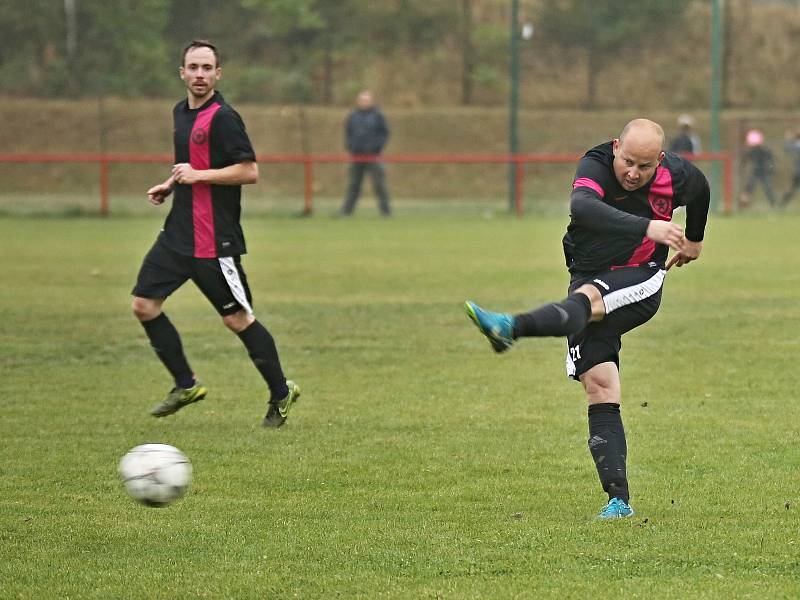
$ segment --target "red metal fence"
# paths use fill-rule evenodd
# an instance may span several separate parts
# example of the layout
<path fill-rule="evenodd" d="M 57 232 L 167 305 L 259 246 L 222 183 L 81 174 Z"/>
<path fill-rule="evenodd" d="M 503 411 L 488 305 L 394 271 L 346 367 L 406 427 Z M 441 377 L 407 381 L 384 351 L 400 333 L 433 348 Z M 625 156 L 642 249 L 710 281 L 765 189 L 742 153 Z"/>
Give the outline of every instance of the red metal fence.
<path fill-rule="evenodd" d="M 372 162 L 430 164 L 517 164 L 516 181 L 515 208 L 518 216 L 524 215 L 523 190 L 526 164 L 559 163 L 576 163 L 582 156 L 578 154 L 563 154 L 538 153 L 534 154 L 456 155 L 396 155 L 352 157 L 348 155 L 262 155 L 258 157 L 259 163 L 304 165 L 304 213 L 310 215 L 313 211 L 314 164 L 349 163 L 353 161 Z M 62 164 L 93 163 L 99 165 L 100 215 L 108 215 L 110 208 L 109 168 L 111 164 L 173 163 L 173 156 L 161 154 L 113 154 L 80 153 L 76 154 L 0 154 L 0 163 L 58 163 Z M 691 157 L 696 161 L 720 161 L 723 165 L 723 210 L 727 215 L 733 211 L 733 161 L 729 152 L 702 152 Z"/>

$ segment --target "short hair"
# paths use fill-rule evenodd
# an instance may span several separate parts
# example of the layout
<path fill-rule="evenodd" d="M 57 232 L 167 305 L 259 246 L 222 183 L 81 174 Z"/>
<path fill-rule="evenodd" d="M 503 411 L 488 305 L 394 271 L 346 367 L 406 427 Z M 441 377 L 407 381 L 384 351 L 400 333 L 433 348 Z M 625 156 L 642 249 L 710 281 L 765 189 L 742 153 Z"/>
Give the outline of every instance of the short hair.
<path fill-rule="evenodd" d="M 220 67 L 220 61 L 219 52 L 216 46 L 208 40 L 193 40 L 183 49 L 181 66 L 185 65 L 186 56 L 189 51 L 196 48 L 207 48 L 211 49 L 215 57 L 216 63 L 216 67 Z"/>
<path fill-rule="evenodd" d="M 622 142 L 631 129 L 638 128 L 649 128 L 658 136 L 662 150 L 665 140 L 665 135 L 662 127 L 657 123 L 648 119 L 641 118 L 635 119 L 627 123 L 620 134 L 618 139 Z"/>

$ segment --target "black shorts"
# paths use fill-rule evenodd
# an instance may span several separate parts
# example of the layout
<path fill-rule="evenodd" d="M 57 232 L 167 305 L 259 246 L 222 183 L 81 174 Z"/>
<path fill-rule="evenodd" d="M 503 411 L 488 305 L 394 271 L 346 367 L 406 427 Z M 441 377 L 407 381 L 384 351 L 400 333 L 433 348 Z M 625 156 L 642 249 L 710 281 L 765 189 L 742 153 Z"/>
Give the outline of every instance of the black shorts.
<path fill-rule="evenodd" d="M 179 254 L 168 248 L 158 239 L 145 257 L 139 272 L 136 284 L 132 291 L 133 296 L 154 299 L 166 299 L 190 278 L 214 306 L 218 313 L 223 316 L 235 313 L 243 309 L 252 314 L 252 298 L 245 274 L 242 268 L 239 256 L 212 258 L 196 258 Z"/>
<path fill-rule="evenodd" d="M 584 373 L 596 365 L 606 362 L 614 362 L 618 367 L 622 335 L 647 321 L 654 316 L 659 308 L 666 271 L 659 267 L 626 267 L 593 274 L 574 274 L 569 289 L 570 294 L 583 284 L 592 284 L 601 292 L 606 310 L 606 315 L 601 321 L 589 323 L 583 330 L 567 337 L 566 371 L 568 376 L 577 380 Z"/>

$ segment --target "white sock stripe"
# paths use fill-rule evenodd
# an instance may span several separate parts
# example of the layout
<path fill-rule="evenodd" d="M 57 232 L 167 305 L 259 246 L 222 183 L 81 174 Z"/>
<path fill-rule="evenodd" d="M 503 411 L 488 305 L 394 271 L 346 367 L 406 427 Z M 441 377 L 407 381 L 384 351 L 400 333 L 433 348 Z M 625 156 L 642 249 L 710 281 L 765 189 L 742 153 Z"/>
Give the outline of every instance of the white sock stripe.
<path fill-rule="evenodd" d="M 644 282 L 615 291 L 603 297 L 604 304 L 606 309 L 606 315 L 621 307 L 639 302 L 648 298 L 657 293 L 662 286 L 666 274 L 666 270 L 659 270 L 656 274 Z"/>
<path fill-rule="evenodd" d="M 233 295 L 236 300 L 249 314 L 253 314 L 253 310 L 249 303 L 243 286 L 239 274 L 237 267 L 232 257 L 220 257 L 218 259 L 224 276 Z"/>

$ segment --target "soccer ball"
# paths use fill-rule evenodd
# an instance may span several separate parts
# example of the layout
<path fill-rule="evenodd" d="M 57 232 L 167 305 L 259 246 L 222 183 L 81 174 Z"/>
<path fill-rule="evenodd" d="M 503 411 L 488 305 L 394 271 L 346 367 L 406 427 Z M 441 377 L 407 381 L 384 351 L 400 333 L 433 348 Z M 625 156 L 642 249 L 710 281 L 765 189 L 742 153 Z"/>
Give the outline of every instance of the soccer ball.
<path fill-rule="evenodd" d="M 164 444 L 145 444 L 134 447 L 120 461 L 119 472 L 128 494 L 136 500 L 149 507 L 163 507 L 182 497 L 188 488 L 191 480 L 192 468 L 188 458 L 177 448 Z"/>

